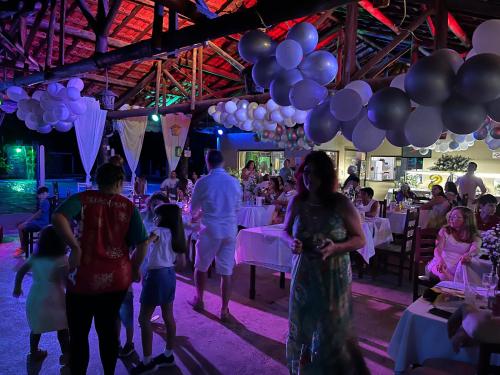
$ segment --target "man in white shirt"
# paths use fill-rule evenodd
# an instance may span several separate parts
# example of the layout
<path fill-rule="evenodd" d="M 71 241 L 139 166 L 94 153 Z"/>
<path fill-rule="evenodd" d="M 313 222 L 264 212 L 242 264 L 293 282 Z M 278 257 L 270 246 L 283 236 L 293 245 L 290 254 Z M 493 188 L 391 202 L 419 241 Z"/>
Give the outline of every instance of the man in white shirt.
<path fill-rule="evenodd" d="M 459 178 L 456 183 L 460 194 L 463 199 L 467 198 L 467 206 L 472 206 L 475 201 L 476 191 L 479 186 L 481 191 L 481 195 L 485 194 L 487 190 L 481 178 L 474 175 L 474 174 L 477 169 L 477 164 L 474 162 L 470 162 L 468 166 L 466 174 Z"/>
<path fill-rule="evenodd" d="M 229 175 L 223 168 L 223 157 L 220 151 L 210 150 L 206 156 L 206 161 L 209 172 L 207 176 L 201 177 L 195 185 L 191 202 L 191 213 L 193 217 L 200 216 L 202 226 L 196 246 L 195 273 L 194 277 L 197 295 L 191 303 L 195 311 L 204 310 L 203 297 L 206 280 L 206 273 L 215 258 L 217 273 L 221 275 L 221 293 L 222 299 L 221 320 L 226 321 L 229 317 L 229 311 L 228 307 L 231 291 L 231 276 L 233 271 L 237 230 L 237 213 L 240 207 L 242 199 L 242 193 L 240 185 L 237 179 Z"/>
<path fill-rule="evenodd" d="M 179 179 L 177 177 L 176 172 L 175 170 L 170 172 L 170 177 L 166 179 L 162 182 L 160 186 L 160 190 L 165 191 L 168 193 L 169 197 L 170 198 L 175 200 L 177 196 L 177 188 L 179 183 Z"/>

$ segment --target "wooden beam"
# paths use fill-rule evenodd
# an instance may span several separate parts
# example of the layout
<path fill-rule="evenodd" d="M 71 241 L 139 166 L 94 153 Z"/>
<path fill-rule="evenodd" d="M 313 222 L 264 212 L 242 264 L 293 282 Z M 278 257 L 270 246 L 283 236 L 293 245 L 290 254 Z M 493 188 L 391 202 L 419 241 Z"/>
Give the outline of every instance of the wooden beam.
<path fill-rule="evenodd" d="M 54 29 L 56 21 L 56 0 L 50 0 L 50 14 L 49 27 L 47 39 L 47 49 L 45 59 L 45 70 L 50 69 L 52 62 L 53 45 L 54 33 Z"/>
<path fill-rule="evenodd" d="M 390 58 L 386 63 L 381 66 L 376 68 L 373 73 L 370 74 L 371 78 L 376 78 L 381 74 L 387 69 L 397 62 L 401 57 L 409 52 L 411 52 L 412 48 L 410 47 L 406 49 L 404 49 L 397 54 Z"/>
<path fill-rule="evenodd" d="M 445 0 L 435 0 L 435 24 L 436 28 L 435 43 L 435 49 L 441 49 L 447 47 L 448 32 L 448 12 L 446 6 Z"/>
<path fill-rule="evenodd" d="M 356 72 L 352 79 L 357 80 L 362 78 L 377 64 L 395 48 L 404 40 L 424 22 L 425 22 L 427 16 L 433 13 L 434 11 L 433 9 L 429 9 L 423 13 L 413 22 L 398 35 L 394 38 L 392 42 L 388 44 L 373 56 L 360 70 Z"/>
<path fill-rule="evenodd" d="M 190 109 L 193 111 L 195 109 L 196 99 L 196 85 L 197 81 L 196 80 L 197 70 L 196 65 L 197 67 L 197 48 L 196 48 L 192 50 L 192 67 L 191 94 L 191 104 Z"/>
<path fill-rule="evenodd" d="M 164 7 L 161 3 L 155 3 L 154 12 L 153 25 L 152 44 L 152 48 L 157 51 L 161 51 L 161 40 L 163 29 Z"/>
<path fill-rule="evenodd" d="M 201 100 L 205 100 L 210 98 L 214 96 L 219 96 L 228 94 L 239 90 L 244 89 L 245 86 L 243 85 L 237 85 L 225 89 L 219 90 L 217 90 L 211 93 L 201 96 Z"/>
<path fill-rule="evenodd" d="M 108 82 L 111 84 L 124 87 L 132 88 L 136 86 L 136 83 L 127 80 L 119 79 L 108 77 Z M 88 73 L 86 73 L 81 76 L 81 78 L 87 79 L 92 81 L 106 83 L 106 77 L 94 74 Z"/>
<path fill-rule="evenodd" d="M 59 65 L 63 66 L 65 63 L 65 34 L 66 12 L 66 0 L 60 0 L 60 9 L 59 30 L 60 30 L 59 35 Z"/>
<path fill-rule="evenodd" d="M 167 82 L 164 76 L 162 76 L 162 83 L 163 81 L 162 89 L 163 107 L 166 107 L 166 103 L 167 89 Z"/>
<path fill-rule="evenodd" d="M 224 59 L 226 61 L 240 72 L 246 67 L 240 63 L 230 55 L 219 47 L 214 43 L 210 41 L 208 41 L 208 46 Z"/>
<path fill-rule="evenodd" d="M 358 22 L 359 9 L 357 3 L 352 3 L 347 5 L 347 12 L 345 24 L 345 38 L 343 54 L 344 54 L 344 62 L 342 72 L 342 78 L 341 80 L 343 86 L 350 82 L 351 73 L 352 75 L 356 68 L 356 41 Z"/>
<path fill-rule="evenodd" d="M 192 81 L 193 78 L 191 74 L 188 73 L 183 71 L 176 66 L 172 67 L 187 80 Z M 203 90 L 210 94 L 214 92 L 208 87 L 204 84 L 203 86 Z M 191 65 L 191 70 L 192 68 L 192 63 Z M 216 93 L 215 95 L 217 95 Z"/>
<path fill-rule="evenodd" d="M 20 16 L 19 33 L 19 38 L 21 46 L 25 49 L 25 47 L 27 36 L 27 31 L 26 18 L 27 17 L 23 16 L 21 18 Z"/>
<path fill-rule="evenodd" d="M 364 8 L 367 12 L 390 29 L 395 33 L 398 34 L 401 32 L 398 26 L 396 26 L 394 22 L 387 17 L 384 13 L 377 8 L 368 0 L 362 0 L 358 2 L 359 5 Z"/>
<path fill-rule="evenodd" d="M 184 88 L 175 78 L 168 70 L 164 69 L 163 72 L 168 80 L 170 80 L 179 90 L 185 97 L 189 97 L 189 94 Z"/>
<path fill-rule="evenodd" d="M 42 3 L 42 7 L 41 8 L 38 12 L 32 25 L 28 20 L 27 22 L 27 26 L 31 26 L 32 26 L 28 36 L 24 47 L 25 53 L 25 57 L 27 58 L 29 54 L 30 49 L 44 16 L 48 6 L 48 1 L 46 1 Z"/>
<path fill-rule="evenodd" d="M 155 108 L 157 112 L 159 107 L 160 88 L 162 73 L 162 61 L 158 60 L 156 64 L 156 73 L 155 92 Z"/>
<path fill-rule="evenodd" d="M 111 27 L 117 14 L 119 9 L 122 2 L 122 0 L 114 0 L 113 4 L 112 5 L 106 13 L 105 17 L 105 21 L 104 25 L 101 30 L 104 35 L 108 36 Z"/>
<path fill-rule="evenodd" d="M 110 35 L 111 36 L 116 36 L 120 30 L 124 27 L 128 25 L 129 21 L 131 21 L 143 7 L 142 5 L 136 5 L 132 11 L 115 27 Z"/>
<path fill-rule="evenodd" d="M 203 71 L 204 73 L 209 74 L 223 78 L 231 81 L 240 82 L 242 81 L 241 77 L 233 73 L 231 73 L 219 68 L 211 66 L 205 63 L 203 67 Z M 179 66 L 191 69 L 192 65 L 190 61 L 185 62 L 187 63 L 180 63 Z"/>
<path fill-rule="evenodd" d="M 195 4 L 195 2 L 180 0 L 154 0 L 155 3 L 159 3 L 168 8 L 172 11 L 182 14 L 190 19 L 196 23 L 204 22 L 217 16 L 216 14 L 212 13 L 206 5 L 203 0 L 197 0 Z"/>
<path fill-rule="evenodd" d="M 120 108 L 124 104 L 125 104 L 145 87 L 155 78 L 155 71 L 154 66 L 148 73 L 141 78 L 137 84 L 117 99 L 115 106 L 115 108 Z"/>
<path fill-rule="evenodd" d="M 203 90 L 204 86 L 203 79 L 203 47 L 199 47 L 198 50 L 198 73 L 199 89 L 198 96 L 201 97 L 203 96 Z"/>
<path fill-rule="evenodd" d="M 87 0 L 75 0 L 77 3 L 82 13 L 86 19 L 90 28 L 95 30 L 96 26 L 96 19 L 91 12 L 86 1 Z"/>

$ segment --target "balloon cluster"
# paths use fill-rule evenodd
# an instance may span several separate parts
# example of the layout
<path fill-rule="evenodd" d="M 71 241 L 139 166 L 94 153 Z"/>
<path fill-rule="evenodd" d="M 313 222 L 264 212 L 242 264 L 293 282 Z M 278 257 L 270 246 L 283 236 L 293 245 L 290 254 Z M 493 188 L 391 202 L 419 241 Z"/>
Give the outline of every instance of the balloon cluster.
<path fill-rule="evenodd" d="M 299 123 L 304 123 L 308 112 L 295 109 L 291 106 L 281 106 L 277 104 L 271 99 L 264 104 L 259 104 L 255 102 L 249 102 L 246 100 L 240 100 L 236 98 L 226 102 L 220 102 L 215 106 L 209 107 L 208 112 L 216 122 L 222 124 L 228 129 L 234 126 L 246 131 L 250 131 L 261 132 L 265 130 L 274 132 L 278 124 L 288 127 L 292 127 Z"/>
<path fill-rule="evenodd" d="M 310 150 L 315 144 L 307 138 L 303 126 L 290 127 L 286 127 L 282 125 L 277 125 L 274 131 L 265 130 L 256 134 L 255 137 L 256 141 L 271 142 L 276 143 L 278 147 L 293 150 Z"/>
<path fill-rule="evenodd" d="M 79 78 L 73 78 L 68 81 L 66 87 L 59 83 L 49 83 L 46 91 L 37 90 L 30 97 L 23 88 L 16 86 L 12 86 L 7 89 L 7 95 L 12 101 L 17 102 L 17 116 L 20 120 L 25 121 L 26 125 L 29 129 L 37 131 L 41 133 L 49 133 L 53 128 L 61 132 L 67 132 L 73 127 L 73 123 L 78 117 L 86 111 L 87 107 L 84 100 L 81 96 L 81 92 L 84 86 L 83 81 Z"/>

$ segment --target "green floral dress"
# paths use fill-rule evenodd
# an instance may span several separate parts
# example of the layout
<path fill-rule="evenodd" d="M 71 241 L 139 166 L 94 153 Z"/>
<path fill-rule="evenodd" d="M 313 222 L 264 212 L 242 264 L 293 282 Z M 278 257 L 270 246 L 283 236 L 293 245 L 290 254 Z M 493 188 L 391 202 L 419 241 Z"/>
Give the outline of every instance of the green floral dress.
<path fill-rule="evenodd" d="M 352 278 L 349 254 L 345 253 L 331 256 L 324 262 L 318 252 L 327 237 L 334 242 L 343 242 L 347 240 L 347 231 L 340 215 L 328 208 L 305 203 L 298 203 L 298 210 L 293 222 L 292 235 L 303 243 L 303 254 L 294 256 L 289 306 L 289 333 L 287 341 L 287 361 L 290 369 L 300 367 L 300 373 L 317 375 L 326 374 L 358 374 L 354 360 L 357 346 L 355 336 L 352 330 L 351 283 Z"/>

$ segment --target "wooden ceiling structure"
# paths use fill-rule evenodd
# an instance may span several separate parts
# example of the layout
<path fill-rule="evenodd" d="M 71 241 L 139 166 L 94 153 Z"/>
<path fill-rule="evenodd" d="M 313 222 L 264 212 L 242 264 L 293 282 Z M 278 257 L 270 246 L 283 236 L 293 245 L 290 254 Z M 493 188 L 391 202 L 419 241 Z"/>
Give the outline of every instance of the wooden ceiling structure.
<path fill-rule="evenodd" d="M 124 104 L 153 107 L 158 103 L 161 112 L 200 110 L 221 99 L 245 94 L 244 69 L 249 65 L 238 56 L 237 43 L 242 34 L 249 29 L 262 28 L 277 41 L 284 39 L 289 29 L 297 22 L 308 21 L 317 27 L 320 37 L 318 48 L 329 50 L 338 56 L 340 70 L 335 85 L 341 86 L 354 79 L 380 79 L 406 71 L 411 62 L 437 48 L 452 48 L 465 55 L 470 49 L 473 30 L 484 20 L 500 17 L 500 0 L 347 0 L 73 0 L 2 0 L 0 6 L 0 91 L 14 84 L 25 86 L 31 91 L 48 82 L 79 76 L 85 81 L 84 95 L 94 96 L 107 87 L 117 94 L 116 109 Z M 150 109 L 133 112 L 137 114 L 150 113 Z"/>

